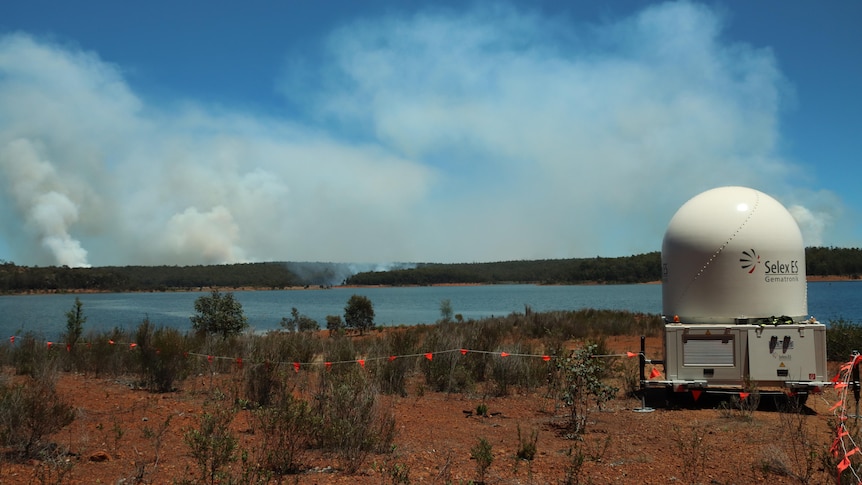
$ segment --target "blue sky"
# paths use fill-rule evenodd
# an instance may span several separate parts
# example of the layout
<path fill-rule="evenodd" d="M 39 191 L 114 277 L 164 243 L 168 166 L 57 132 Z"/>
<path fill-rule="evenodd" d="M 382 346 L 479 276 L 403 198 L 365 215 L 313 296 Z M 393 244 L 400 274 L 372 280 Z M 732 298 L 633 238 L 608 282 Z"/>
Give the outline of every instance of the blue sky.
<path fill-rule="evenodd" d="M 627 255 L 659 250 L 668 221 L 684 201 L 716 185 L 747 185 L 774 196 L 796 216 L 808 246 L 862 247 L 862 95 L 862 2 L 828 2 L 441 2 L 371 1 L 198 2 L 1 2 L 0 18 L 0 259 L 26 265 L 202 264 L 259 261 L 416 262 L 467 262 Z"/>

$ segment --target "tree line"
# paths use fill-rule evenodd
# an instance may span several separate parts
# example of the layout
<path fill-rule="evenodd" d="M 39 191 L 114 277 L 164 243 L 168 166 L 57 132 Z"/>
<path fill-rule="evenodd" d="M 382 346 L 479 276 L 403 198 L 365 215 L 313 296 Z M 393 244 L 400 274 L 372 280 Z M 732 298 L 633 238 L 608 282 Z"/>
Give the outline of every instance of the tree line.
<path fill-rule="evenodd" d="M 661 254 L 657 251 L 633 256 L 610 258 L 604 257 L 546 260 L 495 262 L 491 263 L 421 264 L 412 269 L 405 269 L 383 272 L 365 272 L 354 274 L 345 283 L 353 285 L 388 285 L 393 286 L 408 285 L 529 283 L 550 284 L 581 284 L 588 283 L 611 284 L 625 284 L 657 281 L 661 280 Z M 811 247 L 806 249 L 806 274 L 810 276 L 839 276 L 857 280 L 862 273 L 862 248 L 839 248 Z"/>
<path fill-rule="evenodd" d="M 324 287 L 331 284 L 335 263 L 321 263 L 303 268 L 300 275 L 290 269 L 295 263 L 273 262 L 218 265 L 178 266 L 120 266 L 85 268 L 20 266 L 0 259 L 0 293 L 55 292 L 77 290 L 118 292 L 143 291 L 197 290 L 211 287 L 240 288 L 246 287 L 280 289 L 289 287 L 318 285 Z M 630 256 L 515 261 L 483 263 L 419 263 L 414 268 L 377 272 L 361 272 L 348 277 L 339 283 L 351 285 L 386 285 L 485 284 L 513 283 L 572 284 L 592 283 L 609 284 L 640 283 L 661 280 L 661 259 L 659 251 Z M 810 276 L 839 276 L 857 279 L 862 273 L 862 248 L 811 247 L 806 249 L 806 273 Z"/>
<path fill-rule="evenodd" d="M 304 284 L 302 280 L 289 270 L 285 263 L 255 263 L 220 265 L 174 266 L 117 266 L 86 268 L 71 268 L 64 266 L 35 267 L 19 266 L 9 262 L 0 261 L 0 293 L 16 293 L 38 291 L 61 291 L 74 290 L 122 292 L 133 291 L 152 291 L 189 290 L 213 287 L 238 288 L 252 286 L 262 288 L 277 289 Z"/>
<path fill-rule="evenodd" d="M 415 268 L 381 272 L 368 272 L 358 273 L 348 278 L 347 284 L 360 285 L 404 285 L 529 283 L 552 284 L 576 284 L 588 282 L 609 283 L 634 283 L 656 281 L 661 278 L 661 264 L 659 251 L 626 257 L 608 258 L 601 257 L 568 259 L 446 264 L 428 263 L 419 265 Z"/>

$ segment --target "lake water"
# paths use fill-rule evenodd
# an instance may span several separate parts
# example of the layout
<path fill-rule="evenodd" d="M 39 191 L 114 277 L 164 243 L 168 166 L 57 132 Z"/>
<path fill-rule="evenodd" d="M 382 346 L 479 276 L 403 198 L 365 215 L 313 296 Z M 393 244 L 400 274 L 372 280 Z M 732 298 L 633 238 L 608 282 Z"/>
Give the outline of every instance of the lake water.
<path fill-rule="evenodd" d="M 289 317 L 293 306 L 301 313 L 318 321 L 324 328 L 326 315 L 343 315 L 345 305 L 352 294 L 366 295 L 374 305 L 376 325 L 390 325 L 432 323 L 440 318 L 440 302 L 449 299 L 454 314 L 459 314 L 468 319 L 507 315 L 513 312 L 523 313 L 527 304 L 533 311 L 574 310 L 586 308 L 625 310 L 661 314 L 661 286 L 657 284 L 634 285 L 556 286 L 514 285 L 378 288 L 343 288 L 273 291 L 233 291 L 253 329 L 260 331 L 279 328 L 282 317 Z M 65 313 L 72 308 L 76 296 L 81 299 L 86 320 L 85 330 L 109 330 L 115 327 L 132 330 L 147 316 L 152 323 L 186 330 L 191 328 L 189 317 L 194 314 L 194 300 L 208 292 L 172 292 L 168 293 L 118 293 L 0 296 L 0 337 L 32 331 L 46 338 L 56 338 L 65 328 Z M 824 323 L 841 318 L 862 324 L 862 282 L 817 282 L 808 284 L 808 312 Z"/>

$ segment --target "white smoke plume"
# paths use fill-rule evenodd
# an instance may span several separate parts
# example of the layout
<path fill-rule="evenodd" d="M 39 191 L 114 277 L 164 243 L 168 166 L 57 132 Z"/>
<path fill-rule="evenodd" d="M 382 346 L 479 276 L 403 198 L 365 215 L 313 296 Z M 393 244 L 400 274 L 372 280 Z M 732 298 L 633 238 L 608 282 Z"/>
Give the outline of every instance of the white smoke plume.
<path fill-rule="evenodd" d="M 793 194 L 805 172 L 779 155 L 779 117 L 788 87 L 771 50 L 723 40 L 724 18 L 711 8 L 684 2 L 651 5 L 634 16 L 589 26 L 504 6 L 430 10 L 347 23 L 324 39 L 322 56 L 289 52 L 280 89 L 292 103 L 289 114 L 266 114 L 188 99 L 148 98 L 134 91 L 121 69 L 89 51 L 21 34 L 0 36 L 0 238 L 10 249 L 10 259 L 21 264 L 195 264 L 252 261 L 412 261 L 467 262 L 626 255 L 658 250 L 667 222 L 682 202 L 716 185 L 747 185 L 771 194 Z M 836 224 L 813 209 L 813 222 Z M 781 202 L 809 207 L 805 201 L 785 198 Z"/>
<path fill-rule="evenodd" d="M 805 207 L 798 205 L 790 205 L 788 210 L 797 222 L 803 235 L 803 239 L 806 246 L 823 246 L 823 233 L 825 228 L 829 223 L 831 216 L 823 213 L 815 214 L 810 210 Z"/>
<path fill-rule="evenodd" d="M 52 254 L 57 264 L 72 267 L 88 267 L 87 251 L 82 248 L 80 242 L 70 235 L 70 229 L 78 221 L 79 215 L 80 194 L 67 181 L 63 181 L 51 163 L 41 159 L 31 143 L 23 139 L 16 139 L 7 144 L 0 153 L 0 172 L 3 176 L 7 191 L 24 217 L 27 231 L 32 232 L 44 248 Z"/>

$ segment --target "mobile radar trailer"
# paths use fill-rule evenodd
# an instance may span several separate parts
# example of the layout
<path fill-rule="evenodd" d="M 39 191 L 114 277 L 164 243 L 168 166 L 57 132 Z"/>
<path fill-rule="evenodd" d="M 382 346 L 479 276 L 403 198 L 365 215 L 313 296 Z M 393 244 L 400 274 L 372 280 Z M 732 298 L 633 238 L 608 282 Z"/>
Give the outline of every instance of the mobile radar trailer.
<path fill-rule="evenodd" d="M 672 393 L 701 392 L 739 392 L 756 388 L 760 393 L 779 392 L 798 397 L 801 401 L 831 384 L 826 377 L 826 327 L 808 315 L 804 246 L 800 229 L 789 211 L 772 197 L 752 188 L 733 186 L 708 190 L 687 201 L 672 218 L 665 233 L 661 249 L 663 316 L 665 325 L 663 361 L 651 361 L 664 365 L 665 380 L 657 381 L 641 378 L 645 388 L 663 387 Z"/>

